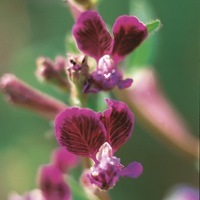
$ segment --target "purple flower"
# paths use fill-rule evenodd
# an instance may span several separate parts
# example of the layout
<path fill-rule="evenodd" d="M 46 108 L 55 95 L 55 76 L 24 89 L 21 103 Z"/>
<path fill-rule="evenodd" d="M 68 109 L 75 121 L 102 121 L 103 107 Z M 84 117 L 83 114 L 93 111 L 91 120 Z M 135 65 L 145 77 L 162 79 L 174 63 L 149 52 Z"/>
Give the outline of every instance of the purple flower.
<path fill-rule="evenodd" d="M 124 59 L 124 57 L 136 48 L 147 36 L 147 29 L 145 25 L 140 22 L 136 17 L 124 15 L 117 18 L 114 24 L 112 29 L 113 37 L 109 33 L 106 26 L 101 17 L 96 11 L 87 11 L 82 13 L 75 24 L 73 28 L 73 35 L 77 43 L 78 48 L 85 54 L 92 57 L 96 60 L 97 64 L 96 70 L 92 73 L 90 78 L 84 88 L 84 92 L 97 92 L 100 90 L 109 90 L 117 85 L 119 89 L 128 88 L 132 83 L 132 79 L 127 79 L 123 80 L 123 76 L 119 69 L 117 68 L 117 64 Z"/>
<path fill-rule="evenodd" d="M 56 166 L 50 165 L 45 165 L 41 167 L 40 166 L 39 175 L 39 184 L 43 194 L 46 200 L 71 200 L 71 195 L 69 186 L 65 183 L 64 178 L 62 173 Z"/>
<path fill-rule="evenodd" d="M 64 173 L 68 171 L 68 169 L 69 169 L 76 166 L 77 165 L 79 160 L 77 156 L 73 154 L 66 150 L 66 148 L 62 147 L 55 149 L 52 154 L 52 164 L 57 167 L 60 171 Z"/>
<path fill-rule="evenodd" d="M 120 159 L 114 156 L 114 154 L 130 137 L 133 131 L 134 117 L 132 113 L 124 103 L 109 99 L 105 99 L 109 108 L 102 113 L 97 113 L 87 108 L 83 108 L 73 107 L 66 110 L 57 116 L 55 123 L 55 127 L 56 137 L 59 144 L 66 147 L 68 151 L 78 155 L 91 158 L 94 162 L 94 166 L 90 168 L 87 176 L 91 183 L 102 189 L 106 190 L 114 186 L 120 176 L 125 177 L 137 178 L 141 174 L 143 169 L 141 164 L 137 162 L 132 162 L 125 168 L 120 164 Z"/>

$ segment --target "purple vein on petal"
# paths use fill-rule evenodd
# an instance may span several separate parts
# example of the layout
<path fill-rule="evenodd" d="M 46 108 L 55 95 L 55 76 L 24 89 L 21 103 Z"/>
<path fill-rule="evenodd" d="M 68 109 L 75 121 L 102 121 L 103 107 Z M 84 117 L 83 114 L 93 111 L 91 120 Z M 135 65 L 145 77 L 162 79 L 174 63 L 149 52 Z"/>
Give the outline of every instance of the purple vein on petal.
<path fill-rule="evenodd" d="M 55 127 L 56 137 L 59 144 L 66 147 L 68 151 L 69 151 L 77 155 L 79 155 L 94 158 L 96 153 L 101 145 L 105 142 L 106 132 L 105 134 L 105 129 L 102 123 L 99 118 L 99 115 L 90 109 L 84 108 L 81 109 L 76 107 L 72 107 L 74 108 L 67 109 L 59 115 L 56 119 L 55 123 Z"/>
<path fill-rule="evenodd" d="M 111 145 L 113 149 L 114 152 L 122 146 L 130 137 L 132 133 L 133 129 L 134 120 L 134 116 L 125 103 L 109 99 L 105 99 L 108 106 L 108 109 L 104 111 L 103 115 L 102 120 L 106 128 L 107 134 L 107 140 Z"/>
<path fill-rule="evenodd" d="M 115 62 L 119 62 L 128 54 L 138 46 L 139 46 L 142 41 L 147 37 L 147 29 L 145 25 L 140 22 L 139 21 L 136 17 L 123 15 L 117 18 L 113 26 L 113 29 L 112 29 L 114 36 L 114 43 L 112 52 L 113 60 L 114 58 Z"/>
<path fill-rule="evenodd" d="M 85 11 L 87 12 L 82 13 L 75 24 L 72 31 L 74 37 L 77 43 L 78 48 L 84 53 L 94 58 L 95 58 L 97 62 L 102 56 L 106 54 L 110 54 L 112 42 L 112 38 L 106 27 L 106 26 L 100 15 L 95 11 Z"/>

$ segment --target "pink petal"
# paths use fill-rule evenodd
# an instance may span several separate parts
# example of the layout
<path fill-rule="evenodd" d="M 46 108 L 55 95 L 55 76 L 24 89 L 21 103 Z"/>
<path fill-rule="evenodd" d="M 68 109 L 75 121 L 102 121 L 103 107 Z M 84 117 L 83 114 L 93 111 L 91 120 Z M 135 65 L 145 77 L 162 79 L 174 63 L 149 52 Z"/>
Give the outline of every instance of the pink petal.
<path fill-rule="evenodd" d="M 63 175 L 61 171 L 56 167 L 52 165 L 46 165 L 39 168 L 39 184 L 45 199 L 52 200 L 69 200 L 71 199 L 71 195 L 69 186 L 65 183 Z"/>
<path fill-rule="evenodd" d="M 79 160 L 77 156 L 68 151 L 67 151 L 65 147 L 62 147 L 55 149 L 52 154 L 52 163 L 59 169 L 64 173 L 69 169 L 76 166 L 77 165 Z"/>
<path fill-rule="evenodd" d="M 66 147 L 68 151 L 69 151 L 77 155 L 85 156 L 88 157 L 95 158 L 95 155 L 99 148 L 105 141 L 106 134 L 105 129 L 99 118 L 101 117 L 98 114 L 91 110 L 86 108 L 82 108 L 82 109 L 76 107 L 72 107 L 74 108 L 67 109 L 56 117 L 55 126 L 56 137 L 59 144 Z"/>
<path fill-rule="evenodd" d="M 121 80 L 120 83 L 119 81 L 117 85 L 119 89 L 123 89 L 127 88 L 131 86 L 133 82 L 133 79 L 128 78 L 124 80 Z"/>
<path fill-rule="evenodd" d="M 77 43 L 79 49 L 85 54 L 90 56 L 94 58 L 98 61 L 103 55 L 108 54 L 110 53 L 111 49 L 112 38 L 107 29 L 105 24 L 99 14 L 95 11 L 87 11 L 83 13 L 82 13 L 75 24 L 72 31 L 74 37 Z"/>
<path fill-rule="evenodd" d="M 123 15 L 125 16 L 120 16 L 115 22 L 113 26 L 114 41 L 113 52 L 112 50 L 113 59 L 116 63 L 117 62 L 121 61 L 124 57 L 125 56 L 135 49 L 147 36 L 147 29 L 145 25 L 140 22 L 139 21 L 136 17 Z"/>
<path fill-rule="evenodd" d="M 120 176 L 124 177 L 128 177 L 126 176 L 133 178 L 137 178 L 142 174 L 143 170 L 143 166 L 138 162 L 133 162 L 131 163 L 126 167 L 124 169 L 120 171 Z"/>
<path fill-rule="evenodd" d="M 114 152 L 128 140 L 132 134 L 134 121 L 134 116 L 125 103 L 122 102 L 109 99 L 106 99 L 107 105 L 108 105 L 108 109 L 104 111 L 102 119 L 107 131 L 107 142 L 109 142 L 110 143 L 112 147 Z"/>

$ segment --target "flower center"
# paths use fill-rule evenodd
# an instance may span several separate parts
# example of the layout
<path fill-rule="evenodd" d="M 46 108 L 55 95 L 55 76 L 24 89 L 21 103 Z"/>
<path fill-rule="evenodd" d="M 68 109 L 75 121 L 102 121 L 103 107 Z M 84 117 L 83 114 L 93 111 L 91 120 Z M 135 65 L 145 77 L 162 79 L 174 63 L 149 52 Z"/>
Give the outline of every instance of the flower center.
<path fill-rule="evenodd" d="M 111 73 L 106 73 L 112 71 L 114 62 L 113 61 L 111 57 L 109 56 L 111 55 L 105 55 L 99 59 L 98 63 L 98 67 L 97 67 L 99 71 L 101 71 L 105 73 L 109 74 Z"/>

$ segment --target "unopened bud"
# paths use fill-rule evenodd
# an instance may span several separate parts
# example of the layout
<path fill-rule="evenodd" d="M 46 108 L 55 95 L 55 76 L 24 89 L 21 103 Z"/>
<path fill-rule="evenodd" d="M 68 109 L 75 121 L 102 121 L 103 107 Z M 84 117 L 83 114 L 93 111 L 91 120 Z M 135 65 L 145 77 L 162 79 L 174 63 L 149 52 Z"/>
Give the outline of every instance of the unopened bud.
<path fill-rule="evenodd" d="M 66 70 L 68 74 L 69 79 L 71 83 L 71 101 L 72 101 L 74 105 L 81 106 L 80 103 L 81 102 L 85 102 L 87 95 L 84 95 L 82 91 L 83 91 L 84 86 L 89 76 L 89 68 L 87 62 L 87 57 L 82 55 L 68 55 L 67 63 L 67 67 Z"/>
<path fill-rule="evenodd" d="M 68 185 L 65 181 L 64 179 L 64 175 L 62 173 L 56 166 L 52 165 L 44 165 L 40 167 L 38 173 L 38 182 L 44 196 L 46 200 L 71 200 L 71 193 L 70 189 Z"/>
<path fill-rule="evenodd" d="M 55 59 L 55 63 L 54 67 L 56 71 L 57 71 L 61 74 L 63 74 L 65 72 L 66 62 L 66 58 L 61 56 L 57 56 Z M 66 72 L 64 75 L 66 76 Z"/>
<path fill-rule="evenodd" d="M 79 82 L 79 84 L 82 84 L 89 75 L 89 68 L 87 62 L 87 57 L 82 55 L 77 56 L 73 55 L 68 55 L 67 64 L 67 72 L 71 81 L 75 83 L 75 84 Z"/>
<path fill-rule="evenodd" d="M 67 106 L 63 103 L 58 100 L 54 99 L 54 98 L 43 93 L 35 89 L 34 89 L 11 74 L 6 74 L 1 77 L 0 82 L 0 88 L 2 91 L 7 97 L 9 101 L 15 105 L 23 107 L 31 110 L 39 114 L 48 119 L 54 119 L 57 114 L 65 109 Z"/>
<path fill-rule="evenodd" d="M 60 58 L 58 61 L 57 59 L 57 64 L 54 64 L 50 59 L 43 57 L 41 57 L 37 59 L 37 66 L 36 75 L 38 78 L 40 80 L 49 82 L 64 90 L 69 91 L 70 87 L 70 85 L 67 79 L 68 78 L 63 77 L 62 74 L 61 75 L 63 64 L 64 66 L 63 59 L 61 62 Z M 57 70 L 56 68 L 57 66 Z"/>

